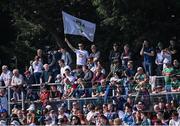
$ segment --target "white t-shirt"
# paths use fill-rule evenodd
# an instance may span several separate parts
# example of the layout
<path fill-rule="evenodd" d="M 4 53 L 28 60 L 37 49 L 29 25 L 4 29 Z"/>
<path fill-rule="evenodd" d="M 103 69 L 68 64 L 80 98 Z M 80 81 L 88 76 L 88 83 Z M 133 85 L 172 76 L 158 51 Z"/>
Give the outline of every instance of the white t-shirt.
<path fill-rule="evenodd" d="M 94 116 L 95 116 L 95 112 L 90 111 L 87 115 L 86 117 L 87 121 L 95 121 Z"/>
<path fill-rule="evenodd" d="M 169 123 L 169 126 L 180 126 L 180 119 L 179 119 L 176 121 L 172 119 L 171 119 Z"/>
<path fill-rule="evenodd" d="M 69 69 L 71 72 L 71 68 L 67 65 L 63 67 L 61 67 L 60 71 L 61 77 L 63 77 L 63 73 L 64 74 L 66 69 Z"/>
<path fill-rule="evenodd" d="M 163 57 L 162 50 L 159 54 L 158 52 L 156 56 L 156 61 L 157 63 L 161 63 L 161 65 L 163 61 Z"/>
<path fill-rule="evenodd" d="M 4 82 L 6 86 L 8 86 L 10 81 L 12 77 L 12 75 L 11 71 L 8 70 L 6 73 L 1 73 L 1 78 Z"/>
<path fill-rule="evenodd" d="M 12 86 L 21 85 L 23 84 L 23 77 L 20 73 L 18 77 L 17 76 L 13 76 L 12 79 L 11 84 Z"/>
<path fill-rule="evenodd" d="M 42 62 L 39 61 L 36 65 L 36 61 L 34 61 L 32 65 L 33 65 L 34 73 L 38 72 L 42 72 L 43 66 Z"/>
<path fill-rule="evenodd" d="M 77 65 L 85 65 L 87 61 L 87 59 L 89 55 L 87 51 L 85 50 L 75 50 L 76 56 L 77 57 L 76 62 Z"/>
<path fill-rule="evenodd" d="M 76 79 L 75 77 L 70 75 L 71 76 L 67 76 L 67 77 L 71 83 L 74 83 Z"/>
<path fill-rule="evenodd" d="M 124 112 L 120 110 L 119 109 L 118 115 L 120 119 L 123 119 L 124 117 Z"/>

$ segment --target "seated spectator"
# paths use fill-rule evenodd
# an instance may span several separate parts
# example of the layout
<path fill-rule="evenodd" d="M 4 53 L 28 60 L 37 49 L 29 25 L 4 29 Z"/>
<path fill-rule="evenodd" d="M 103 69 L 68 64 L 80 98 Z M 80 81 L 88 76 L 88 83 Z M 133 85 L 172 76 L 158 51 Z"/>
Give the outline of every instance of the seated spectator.
<path fill-rule="evenodd" d="M 88 94 L 87 86 L 85 85 L 87 85 L 85 81 L 81 78 L 78 78 L 77 83 L 78 86 L 77 87 L 75 90 L 74 95 L 75 93 L 76 97 L 81 98 L 86 97 Z"/>
<path fill-rule="evenodd" d="M 144 85 L 141 85 L 138 91 L 135 99 L 135 103 L 137 103 L 139 101 L 143 101 L 144 102 L 145 110 L 149 109 L 150 101 L 150 96 L 149 92 L 145 87 Z"/>
<path fill-rule="evenodd" d="M 71 73 L 75 78 L 83 78 L 84 77 L 84 73 L 82 69 L 83 64 L 82 66 L 76 66 L 76 70 L 75 68 Z"/>
<path fill-rule="evenodd" d="M 128 61 L 127 64 L 127 69 L 125 70 L 125 74 L 128 79 L 133 77 L 135 74 L 134 66 L 133 65 L 133 61 Z"/>
<path fill-rule="evenodd" d="M 113 125 L 119 126 L 117 125 L 122 125 L 122 120 L 118 118 L 117 118 L 113 120 Z"/>
<path fill-rule="evenodd" d="M 135 109 L 138 111 L 144 111 L 145 109 L 144 103 L 141 101 L 140 101 L 135 105 Z"/>
<path fill-rule="evenodd" d="M 164 87 L 160 85 L 158 85 L 153 89 L 152 93 L 160 93 L 164 91 Z"/>
<path fill-rule="evenodd" d="M 173 59 L 173 64 L 174 72 L 175 74 L 180 75 L 180 64 L 178 60 L 176 58 L 174 61 Z"/>
<path fill-rule="evenodd" d="M 23 110 L 18 110 L 17 115 L 19 120 L 22 125 L 25 125 L 26 123 L 26 116 Z"/>
<path fill-rule="evenodd" d="M 176 75 L 173 75 L 171 79 L 171 82 L 172 86 L 171 91 L 176 92 L 180 91 L 180 81 L 178 80 Z"/>
<path fill-rule="evenodd" d="M 134 113 L 133 111 L 134 117 L 134 121 L 135 125 L 140 125 L 142 120 L 141 119 L 141 111 L 135 111 Z"/>
<path fill-rule="evenodd" d="M 14 125 L 18 126 L 21 125 L 21 124 L 18 118 L 17 114 L 12 114 L 11 116 L 10 125 Z"/>
<path fill-rule="evenodd" d="M 99 123 L 99 124 L 104 125 L 110 125 L 109 122 L 108 118 L 107 117 L 103 115 L 99 115 L 98 119 Z"/>
<path fill-rule="evenodd" d="M 61 96 L 63 95 L 64 91 L 64 84 L 60 74 L 59 73 L 56 77 L 55 83 L 57 84 L 57 90 L 60 92 Z"/>
<path fill-rule="evenodd" d="M 88 57 L 87 62 L 87 64 L 85 65 L 87 65 L 89 69 L 94 69 L 96 63 L 93 62 L 93 57 Z"/>
<path fill-rule="evenodd" d="M 0 89 L 0 102 L 1 100 L 0 104 L 1 108 L 6 109 L 4 110 L 8 111 L 8 102 L 6 89 L 2 89 L 4 88 Z"/>
<path fill-rule="evenodd" d="M 60 93 L 57 89 L 56 85 L 52 85 L 54 86 L 51 86 L 49 98 L 61 98 L 61 94 Z"/>
<path fill-rule="evenodd" d="M 174 111 L 172 114 L 172 118 L 169 122 L 169 126 L 179 126 L 180 125 L 180 121 L 179 116 L 177 112 L 178 111 Z"/>
<path fill-rule="evenodd" d="M 93 75 L 92 81 L 92 85 L 94 85 L 96 83 L 100 83 L 100 81 L 106 76 L 100 71 L 103 70 L 99 67 L 97 68 L 96 69 L 96 70 Z"/>
<path fill-rule="evenodd" d="M 40 100 L 43 106 L 45 106 L 49 100 L 49 94 L 50 96 L 48 89 L 47 91 L 47 87 L 45 86 L 41 88 L 40 93 L 40 97 L 39 95 L 40 99 Z"/>
<path fill-rule="evenodd" d="M 112 84 L 113 86 L 116 85 L 116 84 L 121 82 L 121 73 L 117 72 L 115 72 L 110 79 L 111 86 Z"/>
<path fill-rule="evenodd" d="M 107 116 L 109 112 L 108 111 L 108 104 L 107 103 L 103 103 L 102 108 L 103 106 L 103 112 L 104 116 L 108 117 Z"/>
<path fill-rule="evenodd" d="M 105 79 L 102 79 L 100 82 L 100 86 L 98 86 L 98 90 L 99 94 L 100 97 L 104 97 L 106 93 L 107 83 Z"/>
<path fill-rule="evenodd" d="M 116 84 L 115 89 L 115 96 L 118 97 L 119 97 L 124 94 L 124 89 L 122 85 L 118 84 Z"/>
<path fill-rule="evenodd" d="M 35 110 L 36 112 L 34 104 L 31 104 L 27 110 L 28 111 L 26 121 L 27 119 L 27 124 L 30 125 L 37 123 L 34 121 L 36 121 L 35 118 Z"/>
<path fill-rule="evenodd" d="M 87 125 L 88 124 L 87 120 L 81 110 L 78 110 L 77 115 L 80 119 L 81 125 Z"/>
<path fill-rule="evenodd" d="M 109 103 L 107 107 L 108 107 L 108 112 L 107 116 L 106 116 L 108 120 L 112 120 L 116 118 L 118 118 L 118 113 L 114 111 L 114 107 L 112 103 Z"/>
<path fill-rule="evenodd" d="M 128 96 L 127 98 L 127 102 L 123 105 L 126 106 L 128 106 L 133 107 L 134 103 L 134 99 L 132 97 Z"/>
<path fill-rule="evenodd" d="M 172 110 L 177 110 L 178 106 L 178 103 L 179 101 L 175 99 L 174 99 L 172 100 L 171 101 L 171 106 Z"/>
<path fill-rule="evenodd" d="M 81 125 L 81 122 L 79 117 L 74 115 L 73 115 L 70 120 L 71 125 Z"/>
<path fill-rule="evenodd" d="M 167 120 L 164 119 L 164 113 L 162 112 L 158 112 L 156 115 L 157 119 L 155 123 L 154 121 L 154 125 L 163 125 L 167 126 L 168 124 Z"/>
<path fill-rule="evenodd" d="M 41 74 L 40 79 L 40 84 L 45 83 L 51 83 L 52 81 L 52 73 L 49 69 L 49 65 L 48 64 L 44 64 L 43 68 L 44 66 L 44 70 Z"/>
<path fill-rule="evenodd" d="M 137 73 L 135 74 L 134 79 L 137 84 L 138 85 L 134 88 L 137 90 L 139 90 L 139 87 L 143 86 L 147 87 L 148 91 L 149 90 L 151 89 L 149 84 L 148 81 L 148 77 L 144 72 L 142 67 L 138 67 L 137 69 Z"/>
<path fill-rule="evenodd" d="M 82 67 L 84 74 L 83 80 L 84 79 L 86 81 L 87 85 L 88 88 L 92 87 L 91 81 L 93 77 L 93 72 L 88 68 L 89 67 L 85 65 Z"/>
<path fill-rule="evenodd" d="M 29 72 L 31 71 L 25 71 L 24 74 L 25 75 L 24 80 L 27 86 L 32 86 L 30 85 L 35 84 L 34 76 Z"/>
<path fill-rule="evenodd" d="M 23 76 L 20 74 L 18 69 L 14 69 L 13 71 L 13 75 L 12 79 L 11 84 L 13 87 L 12 86 L 13 92 L 13 98 L 10 100 L 14 101 L 17 101 L 21 99 L 21 91 L 24 83 Z"/>
<path fill-rule="evenodd" d="M 98 87 L 98 83 L 97 82 L 93 84 L 95 85 L 92 86 L 92 95 L 91 93 L 92 97 L 98 97 L 99 95 Z"/>
<path fill-rule="evenodd" d="M 94 65 L 90 70 L 94 73 L 95 73 L 96 69 L 99 68 L 101 69 L 101 74 L 102 72 L 105 76 L 106 72 L 105 69 L 101 61 L 97 61 Z"/>
<path fill-rule="evenodd" d="M 25 99 L 32 101 L 38 100 L 39 97 L 38 96 L 37 92 L 35 90 L 33 93 L 32 88 L 33 87 L 29 87 L 25 90 L 27 90 L 26 97 Z"/>
<path fill-rule="evenodd" d="M 136 75 L 135 73 L 134 79 L 137 84 L 144 85 L 147 83 L 147 76 L 144 72 L 142 67 L 138 67 L 137 70 Z"/>
<path fill-rule="evenodd" d="M 132 108 L 129 106 L 125 106 L 125 114 L 123 120 L 122 118 L 123 122 L 123 125 L 132 125 L 136 122 L 134 122 L 134 118 L 132 114 Z"/>
<path fill-rule="evenodd" d="M 72 84 L 68 78 L 66 78 L 63 80 L 64 85 L 64 89 L 63 93 L 64 91 L 63 95 L 63 99 L 66 99 L 67 98 L 73 93 L 74 89 L 72 88 L 73 82 Z"/>
<path fill-rule="evenodd" d="M 66 124 L 67 125 L 68 124 L 68 120 L 69 114 L 65 112 L 64 108 L 63 107 L 59 107 L 58 110 L 58 125 L 61 125 Z"/>
<path fill-rule="evenodd" d="M 65 69 L 65 74 L 64 78 L 66 78 L 71 82 L 69 83 L 74 83 L 76 79 L 73 75 L 70 74 L 70 70 L 69 69 Z"/>
<path fill-rule="evenodd" d="M 21 100 L 21 92 L 19 87 L 18 86 L 14 86 L 12 87 L 13 93 L 13 97 L 12 95 L 11 101 L 14 102 Z"/>
<path fill-rule="evenodd" d="M 166 68 L 163 68 L 162 75 L 165 76 L 165 90 L 168 91 L 166 92 L 171 91 L 171 86 L 172 88 L 171 81 L 171 76 L 173 75 L 174 71 L 174 70 L 171 64 L 170 63 L 166 63 Z"/>
<path fill-rule="evenodd" d="M 63 78 L 65 73 L 65 70 L 68 69 L 71 71 L 71 70 L 70 66 L 66 65 L 65 66 L 65 61 L 62 59 L 58 61 L 60 68 L 60 72 L 61 78 Z"/>
<path fill-rule="evenodd" d="M 8 71 L 8 67 L 5 65 L 3 65 L 2 68 L 2 72 L 0 77 L 4 83 L 6 87 L 7 86 L 10 86 L 11 85 L 12 73 L 9 69 Z"/>
<path fill-rule="evenodd" d="M 89 111 L 86 117 L 86 118 L 89 123 L 89 125 L 93 125 L 91 124 L 95 125 L 96 123 L 96 116 L 95 118 L 96 114 L 95 111 L 95 107 L 91 102 L 89 105 L 88 103 L 88 107 L 87 105 Z"/>
<path fill-rule="evenodd" d="M 142 119 L 141 125 L 144 126 L 151 126 L 151 121 L 147 116 L 147 112 L 141 112 L 141 121 Z"/>
<path fill-rule="evenodd" d="M 24 84 L 24 80 L 22 75 L 20 74 L 18 69 L 14 69 L 13 72 L 13 74 L 11 84 L 13 86 L 19 86 L 19 87 L 23 85 Z"/>
<path fill-rule="evenodd" d="M 124 87 L 125 92 L 123 92 L 127 95 L 135 92 L 135 89 L 134 91 L 136 84 L 134 83 L 134 79 L 133 78 L 129 78 L 125 76 L 125 79 L 124 77 L 122 82 Z"/>
<path fill-rule="evenodd" d="M 51 124 L 49 125 L 56 125 L 58 122 L 57 114 L 56 114 L 55 110 L 51 110 L 49 115 L 51 119 Z"/>
<path fill-rule="evenodd" d="M 115 72 L 122 73 L 123 71 L 123 69 L 122 68 L 119 60 L 115 59 L 115 61 L 114 59 L 110 67 L 110 72 L 107 77 L 108 78 L 112 76 Z"/>

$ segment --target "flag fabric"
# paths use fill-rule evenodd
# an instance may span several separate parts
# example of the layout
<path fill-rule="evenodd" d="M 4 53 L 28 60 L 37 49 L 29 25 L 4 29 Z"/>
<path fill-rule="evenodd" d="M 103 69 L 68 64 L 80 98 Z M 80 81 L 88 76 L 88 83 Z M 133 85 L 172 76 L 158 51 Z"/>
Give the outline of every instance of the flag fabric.
<path fill-rule="evenodd" d="M 64 34 L 67 34 L 80 35 L 85 37 L 92 42 L 93 42 L 94 38 L 95 31 L 96 27 L 96 24 L 94 23 L 92 23 L 88 21 L 81 19 L 78 18 L 66 13 L 67 12 L 62 11 L 63 20 L 64 26 Z"/>

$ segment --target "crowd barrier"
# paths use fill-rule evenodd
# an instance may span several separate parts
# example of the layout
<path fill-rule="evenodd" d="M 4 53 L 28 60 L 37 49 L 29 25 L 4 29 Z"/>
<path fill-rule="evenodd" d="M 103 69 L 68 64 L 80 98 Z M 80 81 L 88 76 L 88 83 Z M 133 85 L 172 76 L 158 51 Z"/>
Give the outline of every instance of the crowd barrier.
<path fill-rule="evenodd" d="M 92 102 L 96 104 L 97 102 L 97 101 L 101 103 L 103 103 L 103 98 L 95 97 L 88 97 L 84 98 L 75 98 L 71 99 L 71 98 L 61 100 L 63 99 L 61 99 L 55 98 L 50 100 L 49 102 L 55 104 L 58 108 L 57 104 L 58 105 L 65 102 L 67 105 L 68 109 L 70 109 L 73 101 L 77 101 L 82 104 L 86 104 L 91 102 L 92 104 Z M 11 90 L 11 86 L 7 87 L 0 87 L 1 88 L 5 88 L 7 89 L 8 101 L 8 113 L 11 114 L 11 110 L 13 105 L 16 104 L 21 105 L 22 110 L 23 109 L 24 109 L 28 108 L 26 107 L 33 103 L 38 104 L 40 104 L 40 100 L 33 101 L 29 101 L 24 98 L 24 96 L 25 96 L 23 91 L 21 91 L 21 100 L 20 100 L 16 102 L 12 102 L 11 99 L 11 95 L 12 91 Z M 167 98 L 168 95 L 175 96 L 175 94 L 179 98 L 180 96 L 180 92 L 162 92 L 160 93 L 150 93 L 150 95 L 151 103 L 152 103 L 156 102 L 159 97 L 162 97 Z M 107 102 L 108 101 L 114 102 L 112 98 L 113 96 L 114 98 L 114 94 L 113 92 L 112 96 L 108 97 L 108 98 Z M 34 87 L 39 87 L 42 85 L 40 84 L 34 84 L 30 86 Z M 48 83 L 50 84 L 46 84 L 49 85 L 59 85 L 56 83 Z M 131 97 L 134 98 L 136 97 L 136 92 L 135 94 L 131 94 Z M 159 78 L 164 76 L 156 76 L 156 78 Z M 120 95 L 123 97 L 128 97 L 125 95 Z M 178 100 L 180 99 L 178 99 L 176 99 Z"/>

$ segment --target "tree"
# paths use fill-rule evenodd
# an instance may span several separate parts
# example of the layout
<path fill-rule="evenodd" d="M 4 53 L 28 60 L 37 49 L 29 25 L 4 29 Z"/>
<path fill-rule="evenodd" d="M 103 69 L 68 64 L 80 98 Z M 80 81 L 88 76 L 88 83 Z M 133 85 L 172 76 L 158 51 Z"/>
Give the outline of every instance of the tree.
<path fill-rule="evenodd" d="M 135 51 L 138 52 L 140 46 L 143 38 L 149 38 L 154 45 L 159 41 L 167 43 L 169 38 L 173 36 L 178 36 L 180 29 L 180 20 L 179 16 L 180 8 L 180 2 L 177 0 L 147 0 L 149 1 L 143 0 L 106 0 L 108 1 L 100 0 L 33 0 L 16 0 L 12 1 L 8 0 L 2 0 L 0 3 L 0 7 L 3 12 L 8 12 L 8 14 L 11 18 L 11 27 L 15 28 L 15 34 L 13 35 L 15 39 L 14 42 L 9 42 L 10 45 L 14 45 L 13 52 L 18 56 L 20 60 L 19 62 L 23 64 L 30 60 L 35 55 L 34 52 L 37 48 L 43 48 L 48 45 L 55 47 L 65 46 L 64 42 L 63 44 L 64 39 L 63 26 L 61 11 L 63 10 L 77 17 L 97 23 L 97 28 L 95 38 L 95 43 L 100 47 L 98 48 L 103 48 L 104 56 L 108 55 L 110 48 L 109 48 L 112 42 L 120 42 L 121 47 L 126 43 L 128 43 L 134 47 Z M 86 40 L 82 37 L 70 37 L 74 41 Z M 23 59 L 24 55 L 30 55 L 24 59 Z"/>

